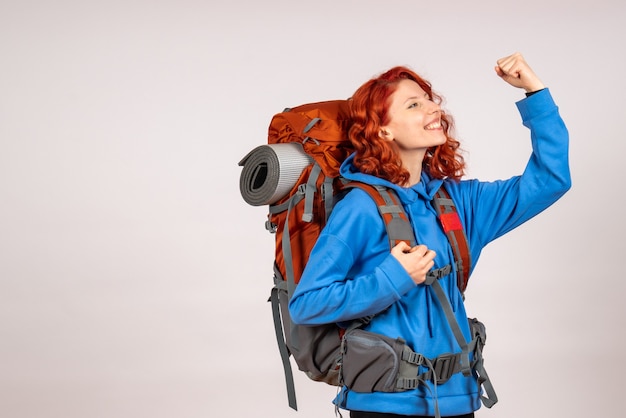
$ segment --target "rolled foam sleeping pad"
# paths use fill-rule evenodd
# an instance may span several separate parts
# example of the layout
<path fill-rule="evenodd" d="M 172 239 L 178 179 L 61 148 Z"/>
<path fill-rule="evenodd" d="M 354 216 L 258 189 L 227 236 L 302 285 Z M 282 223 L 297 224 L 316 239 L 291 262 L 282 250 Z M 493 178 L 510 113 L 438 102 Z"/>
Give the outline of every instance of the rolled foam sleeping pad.
<path fill-rule="evenodd" d="M 303 149 L 300 143 L 282 143 L 258 146 L 246 155 L 238 164 L 243 167 L 240 177 L 240 191 L 243 198 L 247 203 L 253 206 L 260 206 L 273 204 L 286 195 L 295 185 L 302 172 L 313 160 Z"/>

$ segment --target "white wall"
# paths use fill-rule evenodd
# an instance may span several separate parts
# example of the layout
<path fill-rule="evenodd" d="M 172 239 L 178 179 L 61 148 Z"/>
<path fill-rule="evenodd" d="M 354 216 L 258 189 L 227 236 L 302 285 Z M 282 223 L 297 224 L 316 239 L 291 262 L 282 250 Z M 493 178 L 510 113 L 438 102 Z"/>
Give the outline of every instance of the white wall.
<path fill-rule="evenodd" d="M 623 46 L 626 6 L 612 0 L 580 1 L 528 0 L 523 2 L 386 0 L 254 1 L 27 1 L 0 4 L 0 417 L 82 418 L 263 416 L 308 418 L 333 416 L 334 388 L 297 378 L 300 412 L 288 409 L 267 299 L 271 283 L 273 239 L 263 228 L 266 209 L 247 206 L 239 194 L 239 158 L 264 141 L 271 116 L 285 107 L 312 101 L 348 97 L 364 80 L 396 64 L 407 64 L 424 75 L 447 100 L 446 107 L 456 118 L 458 135 L 469 153 L 470 175 L 487 180 L 507 177 L 522 171 L 531 147 L 513 103 L 524 95 L 498 79 L 492 68 L 498 58 L 520 50 L 553 93 L 571 132 L 572 191 L 545 213 L 485 249 L 466 300 L 469 311 L 488 324 L 487 365 L 501 402 L 491 410 L 481 409 L 478 417 L 620 417 L 625 317 L 624 236 L 622 165 L 625 148 Z"/>

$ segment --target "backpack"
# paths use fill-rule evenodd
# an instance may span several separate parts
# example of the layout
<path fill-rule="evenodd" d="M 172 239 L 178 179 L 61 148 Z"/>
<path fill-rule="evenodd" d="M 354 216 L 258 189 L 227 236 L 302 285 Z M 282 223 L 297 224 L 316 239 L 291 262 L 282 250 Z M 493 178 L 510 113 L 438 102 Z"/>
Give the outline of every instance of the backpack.
<path fill-rule="evenodd" d="M 490 397 L 482 400 L 488 407 L 498 401 L 482 365 L 482 348 L 486 339 L 483 325 L 475 319 L 470 320 L 473 340 L 468 343 L 464 339 L 447 298 L 437 279 L 456 269 L 459 289 L 463 293 L 467 285 L 471 264 L 467 241 L 453 201 L 443 186 L 435 196 L 434 203 L 442 227 L 448 237 L 455 256 L 455 265 L 429 272 L 426 283 L 433 287 L 463 353 L 431 360 L 411 351 L 401 340 L 393 340 L 361 330 L 372 318 L 356 319 L 346 330 L 332 324 L 309 327 L 294 325 L 290 319 L 288 303 L 299 281 L 311 251 L 337 200 L 354 188 L 360 188 L 369 194 L 376 203 L 385 224 L 391 248 L 401 240 L 416 246 L 414 233 L 401 203 L 392 189 L 343 180 L 339 174 L 340 164 L 354 151 L 347 135 L 349 113 L 348 100 L 335 100 L 308 104 L 286 109 L 272 117 L 268 130 L 268 144 L 256 147 L 241 160 L 240 192 L 246 203 L 255 206 L 270 206 L 265 228 L 275 235 L 274 285 L 270 295 L 276 336 L 285 376 L 289 406 L 297 411 L 297 406 L 290 355 L 310 379 L 338 386 L 346 385 L 361 391 L 396 391 L 412 389 L 430 378 L 436 385 L 444 383 L 457 371 L 468 375 L 475 371 Z M 390 364 L 407 363 L 400 374 L 397 366 L 372 368 L 368 355 L 378 355 L 370 349 L 372 339 L 384 339 L 383 343 L 393 347 L 389 352 L 397 357 L 386 360 Z M 392 385 L 369 387 L 368 382 L 381 380 L 380 373 L 393 373 L 385 379 Z M 428 373 L 416 374 L 420 364 L 428 368 Z M 367 373 L 378 373 L 374 379 Z M 474 358 L 470 365 L 470 352 Z"/>

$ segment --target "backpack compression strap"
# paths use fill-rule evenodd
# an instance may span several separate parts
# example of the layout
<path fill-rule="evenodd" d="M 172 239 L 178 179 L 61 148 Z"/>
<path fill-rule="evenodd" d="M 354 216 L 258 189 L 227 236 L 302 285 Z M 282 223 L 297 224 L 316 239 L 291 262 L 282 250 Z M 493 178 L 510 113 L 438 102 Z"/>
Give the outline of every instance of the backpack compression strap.
<path fill-rule="evenodd" d="M 456 260 L 457 274 L 457 285 L 462 294 L 466 291 L 471 269 L 471 258 L 468 246 L 468 241 L 466 236 L 454 203 L 446 189 L 442 185 L 437 192 L 434 199 L 434 205 L 444 231 L 447 236 L 452 248 Z"/>
<path fill-rule="evenodd" d="M 283 324 L 280 311 L 279 291 L 283 288 L 286 290 L 286 283 L 282 278 L 278 268 L 275 264 L 274 269 L 274 276 L 275 286 L 272 288 L 269 301 L 271 302 L 275 333 L 283 366 L 289 406 L 293 409 L 297 411 L 297 404 L 294 379 L 290 359 L 290 354 L 283 331 Z"/>

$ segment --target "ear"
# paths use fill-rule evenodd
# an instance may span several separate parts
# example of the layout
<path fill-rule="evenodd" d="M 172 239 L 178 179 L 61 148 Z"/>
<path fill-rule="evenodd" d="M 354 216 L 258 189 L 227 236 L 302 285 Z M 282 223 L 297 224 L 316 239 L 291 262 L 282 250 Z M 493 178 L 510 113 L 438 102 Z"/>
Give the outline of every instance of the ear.
<path fill-rule="evenodd" d="M 392 132 L 386 127 L 381 127 L 379 130 L 379 136 L 381 139 L 388 140 L 390 141 L 394 139 Z"/>

